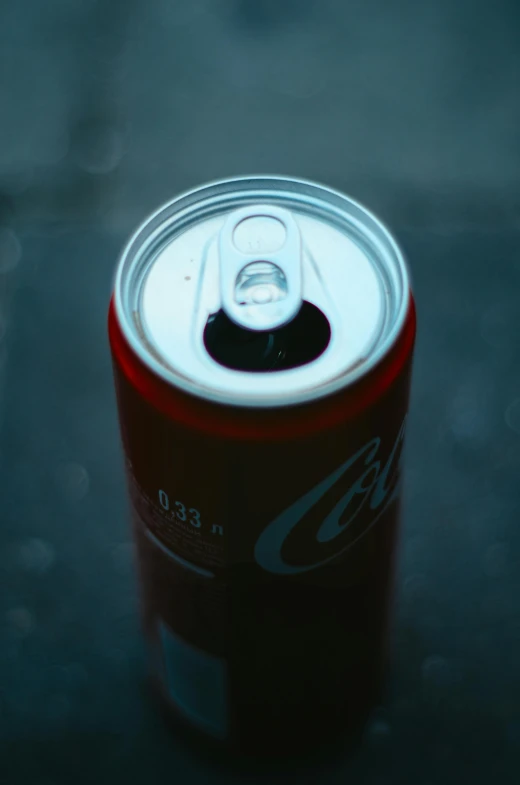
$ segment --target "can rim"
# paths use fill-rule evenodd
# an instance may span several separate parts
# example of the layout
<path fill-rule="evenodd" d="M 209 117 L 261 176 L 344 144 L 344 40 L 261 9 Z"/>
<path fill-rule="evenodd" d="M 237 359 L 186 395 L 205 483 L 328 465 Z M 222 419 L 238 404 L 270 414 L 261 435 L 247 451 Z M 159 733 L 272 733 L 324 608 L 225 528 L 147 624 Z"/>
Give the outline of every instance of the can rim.
<path fill-rule="evenodd" d="M 149 214 L 132 233 L 120 253 L 114 283 L 114 306 L 122 334 L 132 350 L 146 367 L 165 382 L 197 398 L 220 404 L 234 405 L 243 408 L 279 408 L 312 402 L 328 396 L 350 387 L 368 374 L 389 352 L 397 340 L 404 326 L 410 303 L 411 296 L 409 271 L 403 252 L 384 222 L 363 205 L 340 191 L 315 181 L 279 175 L 261 175 L 242 176 L 211 181 L 198 187 L 184 191 Z M 301 391 L 285 397 L 264 396 L 250 397 L 246 400 L 225 392 L 204 387 L 161 363 L 138 336 L 125 304 L 124 291 L 125 276 L 134 259 L 140 259 L 140 249 L 156 235 L 167 220 L 170 225 L 178 213 L 202 200 L 209 205 L 212 201 L 210 193 L 214 192 L 213 201 L 218 204 L 218 195 L 225 187 L 230 195 L 233 188 L 242 189 L 248 184 L 252 189 L 258 184 L 267 182 L 301 194 L 302 189 L 316 193 L 358 212 L 365 219 L 361 226 L 367 229 L 366 222 L 370 222 L 391 252 L 401 280 L 402 294 L 391 328 L 362 364 L 318 387 Z"/>

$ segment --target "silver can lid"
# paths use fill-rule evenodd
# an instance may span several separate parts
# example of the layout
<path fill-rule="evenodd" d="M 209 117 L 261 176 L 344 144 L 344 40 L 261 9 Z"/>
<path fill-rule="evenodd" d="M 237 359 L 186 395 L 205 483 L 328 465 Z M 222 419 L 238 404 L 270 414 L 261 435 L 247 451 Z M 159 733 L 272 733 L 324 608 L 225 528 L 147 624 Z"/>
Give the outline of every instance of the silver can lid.
<path fill-rule="evenodd" d="M 350 384 L 368 372 L 392 346 L 405 322 L 410 294 L 407 269 L 401 251 L 386 228 L 366 209 L 342 194 L 315 183 L 279 177 L 258 176 L 215 182 L 179 196 L 145 221 L 125 246 L 117 270 L 115 286 L 115 308 L 121 328 L 132 349 L 150 369 L 169 383 L 199 397 L 233 405 L 266 407 L 288 405 L 320 398 Z M 231 369 L 210 355 L 204 339 L 205 329 L 216 313 L 223 311 L 232 323 L 253 332 L 277 330 L 292 321 L 304 302 L 312 304 L 325 316 L 331 329 L 327 347 L 317 358 L 299 367 L 262 373 Z"/>

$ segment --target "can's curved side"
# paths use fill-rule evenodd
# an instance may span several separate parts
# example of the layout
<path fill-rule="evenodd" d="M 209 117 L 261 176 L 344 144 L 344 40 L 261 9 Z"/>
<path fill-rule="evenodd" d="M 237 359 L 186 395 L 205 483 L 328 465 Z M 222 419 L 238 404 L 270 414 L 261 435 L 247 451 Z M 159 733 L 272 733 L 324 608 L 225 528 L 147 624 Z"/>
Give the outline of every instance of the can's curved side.
<path fill-rule="evenodd" d="M 389 352 L 367 376 L 331 396 L 302 405 L 267 409 L 225 406 L 191 396 L 165 383 L 141 363 L 124 340 L 112 304 L 109 315 L 109 331 L 140 572 L 144 626 L 155 680 L 173 716 L 225 746 L 250 752 L 287 752 L 351 730 L 361 723 L 380 694 L 388 648 L 388 625 L 399 520 L 402 456 L 416 326 L 415 308 L 412 296 L 406 322 Z"/>

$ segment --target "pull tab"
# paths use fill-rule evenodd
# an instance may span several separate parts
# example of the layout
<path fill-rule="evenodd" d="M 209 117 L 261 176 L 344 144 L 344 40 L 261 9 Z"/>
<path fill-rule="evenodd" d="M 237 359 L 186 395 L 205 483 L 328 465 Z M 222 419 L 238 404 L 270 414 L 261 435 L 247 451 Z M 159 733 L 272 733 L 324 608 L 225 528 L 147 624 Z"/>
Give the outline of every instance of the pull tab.
<path fill-rule="evenodd" d="M 255 331 L 271 330 L 280 327 L 290 321 L 299 312 L 302 302 L 301 240 L 299 229 L 291 213 L 287 210 L 268 205 L 255 205 L 234 211 L 225 222 L 219 236 L 221 306 L 229 318 L 241 327 Z"/>

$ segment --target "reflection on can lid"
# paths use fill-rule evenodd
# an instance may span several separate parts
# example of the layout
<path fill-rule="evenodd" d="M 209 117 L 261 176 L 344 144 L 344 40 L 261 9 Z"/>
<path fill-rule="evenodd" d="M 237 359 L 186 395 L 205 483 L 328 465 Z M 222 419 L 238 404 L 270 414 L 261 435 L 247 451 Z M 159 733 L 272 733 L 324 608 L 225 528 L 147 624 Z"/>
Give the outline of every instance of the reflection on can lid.
<path fill-rule="evenodd" d="M 203 398 L 243 406 L 280 406 L 317 398 L 347 385 L 364 374 L 387 352 L 403 326 L 409 303 L 409 281 L 402 254 L 389 233 L 370 212 L 340 193 L 306 181 L 269 177 L 251 177 L 210 184 L 181 196 L 158 211 L 138 229 L 123 251 L 116 278 L 115 303 L 119 321 L 130 346 L 155 373 L 174 385 Z M 292 321 L 304 303 L 309 303 L 326 317 L 330 326 L 330 341 L 319 356 L 296 367 L 273 365 L 266 374 L 228 367 L 210 355 L 204 340 L 205 329 L 217 313 L 224 313 L 234 324 L 249 331 L 275 331 Z"/>

